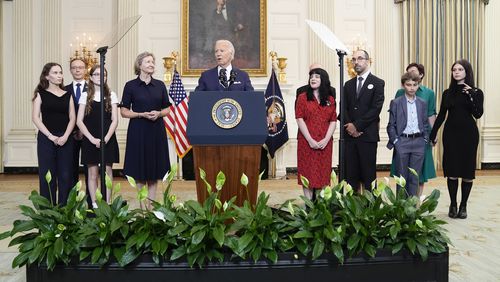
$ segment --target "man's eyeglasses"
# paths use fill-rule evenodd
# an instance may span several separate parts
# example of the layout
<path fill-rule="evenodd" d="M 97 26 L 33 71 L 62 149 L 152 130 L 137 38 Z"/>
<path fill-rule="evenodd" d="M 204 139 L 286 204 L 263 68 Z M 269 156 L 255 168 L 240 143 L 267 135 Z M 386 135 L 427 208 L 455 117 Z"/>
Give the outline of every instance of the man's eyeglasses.
<path fill-rule="evenodd" d="M 352 57 L 351 62 L 356 63 L 354 62 L 366 60 L 368 59 L 363 57 L 359 56 L 361 57 L 353 58 Z"/>
<path fill-rule="evenodd" d="M 72 66 L 71 69 L 75 70 L 76 69 L 85 69 L 85 66 Z"/>

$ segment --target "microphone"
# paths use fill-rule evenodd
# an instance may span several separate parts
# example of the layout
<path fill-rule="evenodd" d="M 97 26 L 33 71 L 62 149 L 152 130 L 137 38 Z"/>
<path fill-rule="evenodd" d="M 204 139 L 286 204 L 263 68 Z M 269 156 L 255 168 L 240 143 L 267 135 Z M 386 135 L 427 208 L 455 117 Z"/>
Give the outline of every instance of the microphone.
<path fill-rule="evenodd" d="M 227 88 L 228 87 L 226 73 L 226 69 L 221 69 L 219 73 L 219 77 L 218 78 L 220 82 L 224 87 L 225 88 Z"/>
<path fill-rule="evenodd" d="M 235 82 L 236 76 L 236 72 L 233 70 L 231 70 L 230 75 L 229 84 L 228 88 L 229 87 Z"/>

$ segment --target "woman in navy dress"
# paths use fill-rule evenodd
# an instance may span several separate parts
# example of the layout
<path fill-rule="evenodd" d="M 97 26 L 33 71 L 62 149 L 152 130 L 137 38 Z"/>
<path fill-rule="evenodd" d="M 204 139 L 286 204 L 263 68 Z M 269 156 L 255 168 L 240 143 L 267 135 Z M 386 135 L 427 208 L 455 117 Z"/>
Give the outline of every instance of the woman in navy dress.
<path fill-rule="evenodd" d="M 443 172 L 445 177 L 447 177 L 447 184 L 450 197 L 449 217 L 465 219 L 467 216 L 467 203 L 472 187 L 475 176 L 477 150 L 479 141 L 479 134 L 476 122 L 483 114 L 483 103 L 484 97 L 483 93 L 480 89 L 475 87 L 472 66 L 468 61 L 463 59 L 455 62 L 452 66 L 452 73 L 449 88 L 444 91 L 438 115 L 430 135 L 430 139 L 435 145 L 438 128 L 445 122 L 442 139 L 443 145 Z M 458 178 L 462 178 L 461 187 L 461 202 L 457 212 L 457 204 Z"/>
<path fill-rule="evenodd" d="M 121 113 L 122 117 L 130 119 L 127 134 L 127 141 L 125 153 L 124 170 L 125 175 L 133 177 L 136 181 L 139 189 L 146 184 L 149 190 L 148 196 L 150 200 L 154 200 L 156 194 L 157 180 L 162 179 L 165 174 L 170 170 L 170 166 L 167 137 L 162 118 L 168 114 L 170 105 L 165 85 L 162 81 L 154 79 L 152 75 L 155 69 L 155 58 L 153 54 L 148 52 L 143 52 L 137 56 L 134 66 L 135 72 L 138 76 L 137 78 L 127 82 L 124 88 L 121 106 Z"/>
<path fill-rule="evenodd" d="M 79 102 L 79 106 L 77 117 L 77 123 L 78 127 L 85 137 L 82 141 L 82 164 L 86 165 L 88 169 L 88 186 L 93 208 L 97 207 L 95 196 L 98 184 L 99 169 L 98 165 L 101 161 L 101 150 L 100 148 L 101 142 L 100 138 L 101 134 L 100 103 L 102 102 L 100 90 L 100 65 L 94 65 L 89 72 L 90 78 L 88 85 L 88 91 L 82 93 Z M 115 133 L 118 123 L 118 112 L 117 108 L 118 102 L 117 96 L 115 92 L 111 92 L 105 80 L 104 86 L 104 101 L 105 105 L 104 122 L 104 130 L 106 174 L 112 179 L 112 163 L 119 163 L 119 154 L 118 145 Z M 106 201 L 110 202 L 111 191 L 107 190 L 106 197 Z M 105 79 L 107 76 L 107 71 L 105 70 Z"/>
<path fill-rule="evenodd" d="M 65 205 L 70 191 L 74 184 L 73 173 L 73 159 L 74 139 L 70 138 L 75 124 L 75 113 L 72 95 L 64 89 L 62 66 L 56 63 L 47 63 L 43 68 L 41 73 L 39 82 L 34 92 L 32 115 L 32 120 L 34 124 L 38 129 L 37 142 L 37 151 L 39 171 L 40 194 L 50 200 L 52 204 Z M 50 188 L 45 178 L 48 171 L 50 171 L 52 178 L 50 184 Z"/>

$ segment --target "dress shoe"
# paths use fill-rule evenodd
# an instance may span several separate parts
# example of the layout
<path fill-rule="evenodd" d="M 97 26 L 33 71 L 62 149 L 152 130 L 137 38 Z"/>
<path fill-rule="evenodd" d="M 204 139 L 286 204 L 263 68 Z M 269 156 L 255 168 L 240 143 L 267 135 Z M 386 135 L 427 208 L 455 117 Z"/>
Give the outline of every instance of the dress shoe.
<path fill-rule="evenodd" d="M 451 206 L 450 205 L 449 210 L 448 216 L 451 218 L 456 218 L 457 216 L 457 207 L 455 206 Z"/>
<path fill-rule="evenodd" d="M 460 205 L 458 214 L 458 218 L 462 219 L 466 219 L 467 218 L 467 214 L 466 207 L 465 205 Z"/>

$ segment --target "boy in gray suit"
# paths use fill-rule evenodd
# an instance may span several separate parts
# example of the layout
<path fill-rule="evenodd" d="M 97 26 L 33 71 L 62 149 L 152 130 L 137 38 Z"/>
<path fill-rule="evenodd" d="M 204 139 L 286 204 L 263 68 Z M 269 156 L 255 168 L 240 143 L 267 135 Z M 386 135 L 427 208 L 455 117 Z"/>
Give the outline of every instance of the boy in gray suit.
<path fill-rule="evenodd" d="M 389 137 L 389 141 L 387 145 L 389 149 L 395 148 L 395 153 L 394 155 L 397 175 L 403 176 L 406 180 L 406 190 L 409 196 L 416 196 L 419 182 L 418 176 L 413 175 L 408 168 L 414 169 L 419 174 L 421 173 L 424 157 L 425 146 L 428 141 L 428 129 L 429 125 L 426 111 L 427 107 L 426 102 L 415 95 L 419 86 L 420 76 L 417 74 L 407 72 L 401 78 L 401 82 L 406 94 L 391 101 L 389 110 L 390 116 L 387 131 Z M 397 186 L 398 191 L 404 187 Z"/>

